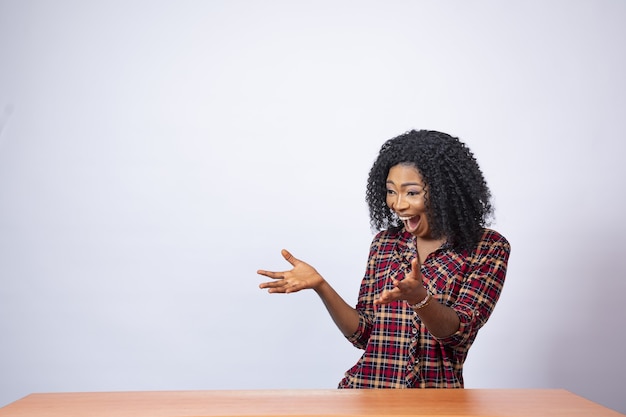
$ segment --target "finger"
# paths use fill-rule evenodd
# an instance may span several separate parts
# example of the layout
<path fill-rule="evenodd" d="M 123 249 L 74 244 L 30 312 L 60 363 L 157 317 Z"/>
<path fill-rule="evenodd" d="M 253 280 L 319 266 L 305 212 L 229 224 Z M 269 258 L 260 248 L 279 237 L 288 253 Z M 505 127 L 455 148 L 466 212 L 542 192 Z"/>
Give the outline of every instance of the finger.
<path fill-rule="evenodd" d="M 411 269 L 408 274 L 409 277 L 416 280 L 419 274 L 419 267 L 418 263 L 417 258 L 413 258 L 411 261 Z"/>
<path fill-rule="evenodd" d="M 374 304 L 378 305 L 383 304 L 388 304 L 398 298 L 394 296 L 394 291 L 397 292 L 397 290 L 393 290 L 389 291 L 390 290 L 384 290 L 381 294 L 379 298 L 374 301 Z"/>
<path fill-rule="evenodd" d="M 382 294 L 378 299 L 374 300 L 374 305 L 380 305 L 387 304 L 393 301 L 389 296 Z"/>
<path fill-rule="evenodd" d="M 293 267 L 298 261 L 298 259 L 293 256 L 288 250 L 282 248 L 281 253 L 285 260 L 287 260 Z"/>
<path fill-rule="evenodd" d="M 274 281 L 266 282 L 259 284 L 259 288 L 264 289 L 268 289 L 269 293 L 281 292 L 285 292 L 285 291 L 287 287 L 284 280 L 277 280 L 279 281 Z"/>
<path fill-rule="evenodd" d="M 289 293 L 298 292 L 300 289 L 296 283 L 292 283 L 286 280 L 276 281 L 268 284 L 265 288 L 268 288 L 268 293 L 285 293 L 285 294 Z"/>
<path fill-rule="evenodd" d="M 421 281 L 421 267 L 419 263 L 419 260 L 416 256 L 411 262 L 411 271 L 410 273 L 413 278 L 419 281 Z"/>
<path fill-rule="evenodd" d="M 276 281 L 264 282 L 259 284 L 259 288 L 263 289 L 270 288 L 275 288 L 283 286 L 282 281 Z"/>
<path fill-rule="evenodd" d="M 269 277 L 275 279 L 283 279 L 284 277 L 285 272 L 277 272 L 262 270 L 257 270 L 257 274 Z"/>
<path fill-rule="evenodd" d="M 392 291 L 395 296 L 399 297 L 401 292 L 411 288 L 412 283 L 411 280 L 413 278 L 409 273 L 404 279 L 400 280 L 396 280 L 392 281 L 393 287 Z"/>
<path fill-rule="evenodd" d="M 277 287 L 269 287 L 268 289 L 268 293 L 286 293 L 286 290 L 284 286 L 279 286 Z"/>

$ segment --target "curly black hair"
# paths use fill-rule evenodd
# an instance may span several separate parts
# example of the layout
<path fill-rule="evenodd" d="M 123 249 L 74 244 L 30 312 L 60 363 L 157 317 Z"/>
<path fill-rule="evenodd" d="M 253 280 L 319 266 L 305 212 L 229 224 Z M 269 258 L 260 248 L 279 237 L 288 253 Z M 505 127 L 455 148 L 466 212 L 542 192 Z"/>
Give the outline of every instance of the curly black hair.
<path fill-rule="evenodd" d="M 369 172 L 366 195 L 366 201 L 369 207 L 370 221 L 373 230 L 381 230 L 401 227 L 402 223 L 386 204 L 386 181 L 390 168 L 399 164 L 407 164 L 415 167 L 421 175 L 427 189 L 426 198 L 427 215 L 433 238 L 445 238 L 448 244 L 457 249 L 472 249 L 477 245 L 484 228 L 489 222 L 493 214 L 490 191 L 483 176 L 482 172 L 473 154 L 466 145 L 457 138 L 441 132 L 425 130 L 412 130 L 386 141 L 382 146 L 378 156 Z"/>

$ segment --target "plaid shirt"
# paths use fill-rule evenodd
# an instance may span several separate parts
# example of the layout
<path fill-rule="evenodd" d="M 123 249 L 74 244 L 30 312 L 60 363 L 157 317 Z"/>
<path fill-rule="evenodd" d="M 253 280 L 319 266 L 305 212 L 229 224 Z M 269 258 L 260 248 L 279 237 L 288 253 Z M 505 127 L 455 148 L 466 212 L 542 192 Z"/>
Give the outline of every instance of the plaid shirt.
<path fill-rule="evenodd" d="M 460 326 L 457 332 L 447 338 L 437 338 L 431 335 L 416 313 L 402 300 L 375 307 L 373 302 L 385 288 L 391 289 L 393 278 L 402 279 L 410 270 L 410 262 L 416 255 L 415 238 L 403 229 L 379 232 L 371 244 L 365 277 L 362 282 L 356 307 L 360 317 L 359 329 L 347 340 L 365 351 L 361 358 L 345 375 L 339 384 L 339 388 L 463 388 L 462 370 L 468 351 L 480 329 L 488 319 L 498 299 L 504 282 L 510 249 L 510 245 L 504 237 L 495 231 L 486 229 L 477 247 L 472 251 L 456 251 L 445 245 L 428 256 L 421 267 L 424 285 L 437 301 L 454 309 L 460 320 Z"/>

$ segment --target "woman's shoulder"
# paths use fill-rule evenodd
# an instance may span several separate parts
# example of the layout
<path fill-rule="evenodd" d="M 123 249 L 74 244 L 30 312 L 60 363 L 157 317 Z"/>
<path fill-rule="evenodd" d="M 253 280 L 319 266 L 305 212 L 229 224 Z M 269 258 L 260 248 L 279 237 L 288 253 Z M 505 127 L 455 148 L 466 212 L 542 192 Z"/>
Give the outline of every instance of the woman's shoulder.
<path fill-rule="evenodd" d="M 506 252 L 510 252 L 510 244 L 508 240 L 501 234 L 497 231 L 489 228 L 485 228 L 476 249 L 480 252 L 483 252 L 495 250 L 502 250 Z"/>
<path fill-rule="evenodd" d="M 508 244 L 508 240 L 501 234 L 497 231 L 492 229 L 486 228 L 484 230 L 483 228 L 483 233 L 481 238 L 481 242 L 499 242 Z"/>

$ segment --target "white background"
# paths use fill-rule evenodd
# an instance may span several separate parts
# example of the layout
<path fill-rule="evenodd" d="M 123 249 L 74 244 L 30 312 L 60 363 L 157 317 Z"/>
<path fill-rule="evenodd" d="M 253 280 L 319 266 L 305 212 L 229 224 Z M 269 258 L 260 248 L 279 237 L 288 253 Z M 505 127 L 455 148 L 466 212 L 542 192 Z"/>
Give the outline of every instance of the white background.
<path fill-rule="evenodd" d="M 313 292 L 272 296 L 258 289 L 257 269 L 287 269 L 278 251 L 284 247 L 315 266 L 352 305 L 355 301 L 371 238 L 364 196 L 367 173 L 383 141 L 411 129 L 438 129 L 459 137 L 475 152 L 495 196 L 496 228 L 510 240 L 512 249 L 507 282 L 499 304 L 469 354 L 464 373 L 467 388 L 563 388 L 625 413 L 624 308 L 624 194 L 626 138 L 626 2 L 618 0 L 558 1 L 137 1 L 54 1 L 0 0 L 0 407 L 32 392 L 77 391 L 295 388 L 333 388 L 360 354 L 341 336 Z"/>

